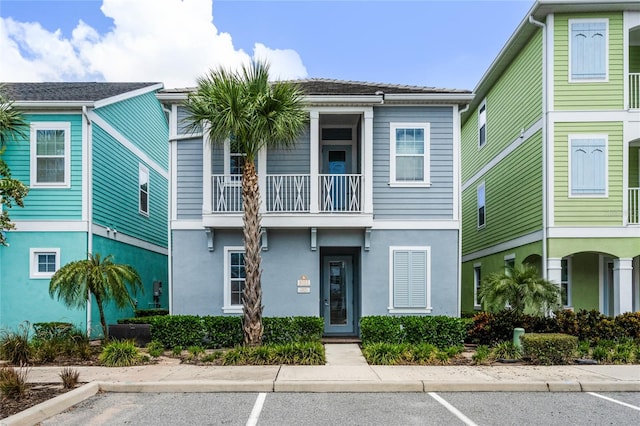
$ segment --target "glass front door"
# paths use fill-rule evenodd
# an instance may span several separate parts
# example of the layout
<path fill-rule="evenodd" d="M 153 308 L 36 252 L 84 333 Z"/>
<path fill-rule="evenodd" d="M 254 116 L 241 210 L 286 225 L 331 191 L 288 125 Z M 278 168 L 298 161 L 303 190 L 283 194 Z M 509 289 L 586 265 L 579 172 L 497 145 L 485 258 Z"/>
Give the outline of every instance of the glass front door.
<path fill-rule="evenodd" d="M 354 332 L 353 295 L 353 277 L 352 256 L 325 256 L 323 262 L 323 312 L 325 328 L 324 332 L 328 334 L 346 334 Z"/>

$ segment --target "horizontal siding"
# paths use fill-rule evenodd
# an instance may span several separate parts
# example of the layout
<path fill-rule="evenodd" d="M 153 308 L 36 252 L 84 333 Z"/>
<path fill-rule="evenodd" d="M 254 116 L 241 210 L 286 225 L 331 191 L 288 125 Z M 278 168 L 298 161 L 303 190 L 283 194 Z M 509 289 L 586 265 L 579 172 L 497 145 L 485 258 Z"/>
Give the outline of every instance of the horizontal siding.
<path fill-rule="evenodd" d="M 307 124 L 305 130 L 298 138 L 294 146 L 289 149 L 279 149 L 269 148 L 267 152 L 267 174 L 310 174 L 310 138 L 309 125 Z"/>
<path fill-rule="evenodd" d="M 463 255 L 537 231 L 542 228 L 542 132 L 538 132 L 479 179 L 475 184 L 468 187 L 462 194 L 462 233 Z M 483 229 L 477 229 L 477 187 L 483 180 L 485 184 L 485 216 L 486 224 Z"/>
<path fill-rule="evenodd" d="M 177 215 L 178 219 L 198 219 L 202 217 L 203 194 L 203 145 L 201 139 L 193 139 L 191 140 L 184 140 L 177 142 L 177 181 L 176 185 L 177 197 Z"/>
<path fill-rule="evenodd" d="M 25 117 L 28 122 L 69 122 L 71 126 L 71 188 L 54 189 L 40 188 L 31 188 L 27 196 L 24 200 L 25 208 L 11 208 L 10 217 L 14 220 L 80 220 L 82 216 L 82 116 L 78 114 L 26 114 Z M 17 141 L 10 141 L 2 157 L 7 163 L 11 171 L 13 178 L 19 180 L 25 184 L 30 186 L 30 141 L 28 137 Z"/>
<path fill-rule="evenodd" d="M 450 219 L 453 214 L 453 110 L 448 107 L 379 107 L 374 109 L 373 132 L 373 200 L 375 217 L 381 219 Z M 389 187 L 390 175 L 390 122 L 430 122 L 430 172 L 431 188 Z"/>
<path fill-rule="evenodd" d="M 108 122 L 132 143 L 146 154 L 163 168 L 168 171 L 168 126 L 166 116 L 154 92 L 153 92 L 95 109 L 95 113 Z"/>
<path fill-rule="evenodd" d="M 555 110 L 587 110 L 610 109 L 622 109 L 624 104 L 624 79 L 623 58 L 624 54 L 623 41 L 623 17 L 622 12 L 613 12 L 611 13 L 568 14 L 560 14 L 555 16 L 554 34 L 554 61 L 555 65 L 554 74 L 555 93 L 554 102 Z M 609 20 L 609 39 L 608 82 L 591 82 L 569 83 L 569 19 L 599 19 L 605 18 Z"/>
<path fill-rule="evenodd" d="M 594 122 L 588 123 L 583 122 L 579 123 L 556 123 L 554 137 L 554 160 L 555 174 L 554 188 L 555 194 L 554 198 L 555 206 L 554 216 L 556 226 L 594 226 L 621 225 L 623 212 L 622 199 L 623 160 L 622 123 L 610 122 Z M 608 198 L 569 198 L 569 155 L 568 134 L 603 134 L 608 135 Z"/>
<path fill-rule="evenodd" d="M 147 164 L 145 164 L 149 170 L 149 217 L 145 216 L 139 213 L 138 173 L 140 160 L 98 126 L 94 124 L 93 131 L 93 220 L 98 224 L 114 228 L 118 231 L 163 247 L 167 247 L 168 199 L 168 181 Z"/>
<path fill-rule="evenodd" d="M 511 143 L 518 138 L 522 130 L 530 127 L 540 119 L 542 114 L 542 39 L 541 32 L 539 29 L 536 33 L 486 95 L 486 106 L 487 134 L 486 143 L 482 149 L 478 149 L 478 130 L 477 109 L 472 111 L 462 130 L 462 179 L 463 183 L 476 173 L 487 163 Z"/>

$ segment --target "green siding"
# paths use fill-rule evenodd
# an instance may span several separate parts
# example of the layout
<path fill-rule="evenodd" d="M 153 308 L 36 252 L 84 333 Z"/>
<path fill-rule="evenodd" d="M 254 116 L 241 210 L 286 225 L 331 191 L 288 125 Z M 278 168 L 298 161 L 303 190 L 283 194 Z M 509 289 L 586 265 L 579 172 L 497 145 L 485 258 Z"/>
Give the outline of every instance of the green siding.
<path fill-rule="evenodd" d="M 154 91 L 146 94 L 128 99 L 96 109 L 95 113 L 108 122 L 130 141 L 166 170 L 168 169 L 168 124 L 161 106 Z"/>
<path fill-rule="evenodd" d="M 470 312 L 474 310 L 474 265 L 480 263 L 482 279 L 486 278 L 489 274 L 504 271 L 504 257 L 508 255 L 515 255 L 515 263 L 516 267 L 520 267 L 526 258 L 528 263 L 539 264 L 539 259 L 542 254 L 542 241 L 532 243 L 511 249 L 465 262 L 462 264 L 461 301 L 461 312 Z"/>
<path fill-rule="evenodd" d="M 571 273 L 570 277 L 571 299 L 571 305 L 574 310 L 586 309 L 588 310 L 599 309 L 599 275 L 600 265 L 598 253 L 579 253 L 571 257 Z"/>
<path fill-rule="evenodd" d="M 622 12 L 612 13 L 562 14 L 555 15 L 554 36 L 554 60 L 555 110 L 587 110 L 610 109 L 622 109 L 624 104 L 624 73 L 623 59 L 624 55 L 623 42 L 623 17 Z M 569 82 L 569 19 L 609 19 L 608 71 L 608 82 Z"/>
<path fill-rule="evenodd" d="M 521 146 L 464 191 L 462 195 L 462 230 L 463 255 L 542 229 L 542 155 L 541 132 L 538 132 Z M 476 189 L 481 180 L 485 182 L 486 206 L 485 210 L 486 226 L 482 229 L 477 229 L 476 202 Z"/>
<path fill-rule="evenodd" d="M 627 238 L 557 238 L 549 239 L 548 244 L 549 249 L 548 254 L 548 258 L 561 258 L 575 253 L 584 252 L 597 252 L 620 258 L 631 258 L 640 255 L 640 245 L 638 242 L 638 238 L 631 236 Z"/>
<path fill-rule="evenodd" d="M 486 98 L 487 130 L 487 143 L 482 149 L 478 149 L 478 132 L 477 109 L 471 112 L 462 129 L 462 182 L 467 180 L 512 142 L 517 139 L 523 129 L 527 129 L 541 118 L 542 110 L 542 41 L 541 30 L 536 33 L 489 92 Z"/>
<path fill-rule="evenodd" d="M 28 114 L 24 116 L 28 122 L 69 122 L 71 126 L 71 188 L 52 189 L 42 188 L 31 188 L 24 201 L 25 207 L 12 209 L 10 213 L 12 220 L 79 220 L 82 216 L 82 116 L 78 114 Z M 12 177 L 30 186 L 30 139 L 26 138 L 15 142 L 9 142 L 3 158 L 11 169 Z"/>
<path fill-rule="evenodd" d="M 623 130 L 622 122 L 594 122 L 564 123 L 556 122 L 555 127 L 555 152 L 554 157 L 555 177 L 554 186 L 555 196 L 554 217 L 556 226 L 593 226 L 622 225 L 623 207 L 622 203 L 623 189 L 622 183 L 623 177 L 622 162 L 623 148 L 622 136 Z M 569 197 L 569 141 L 567 137 L 571 134 L 603 134 L 608 135 L 608 196 L 604 198 L 597 198 Z"/>
<path fill-rule="evenodd" d="M 86 309 L 70 309 L 56 299 L 51 298 L 48 292 L 49 284 L 49 279 L 30 279 L 30 248 L 60 248 L 60 265 L 62 266 L 69 262 L 86 258 L 87 248 L 87 233 L 75 232 L 17 232 L 13 231 L 8 233 L 9 247 L 0 247 L 0 330 L 7 328 L 14 329 L 25 321 L 32 323 L 38 322 L 59 321 L 70 322 L 84 329 L 86 322 Z"/>
<path fill-rule="evenodd" d="M 166 179 L 146 163 L 150 175 L 149 190 L 149 216 L 141 215 L 139 211 L 138 175 L 140 160 L 132 153 L 116 141 L 102 129 L 94 124 L 93 132 L 93 220 L 98 224 L 114 228 L 118 231 L 163 247 L 167 247 L 168 199 L 168 183 Z"/>

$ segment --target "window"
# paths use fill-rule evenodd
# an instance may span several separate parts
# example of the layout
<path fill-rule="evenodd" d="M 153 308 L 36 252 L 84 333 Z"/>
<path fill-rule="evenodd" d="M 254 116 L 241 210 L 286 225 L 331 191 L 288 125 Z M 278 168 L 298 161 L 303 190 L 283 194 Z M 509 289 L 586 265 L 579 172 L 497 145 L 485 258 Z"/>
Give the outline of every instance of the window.
<path fill-rule="evenodd" d="M 570 282 L 570 266 L 569 259 L 561 259 L 561 294 L 562 306 L 567 307 L 571 305 L 571 301 Z"/>
<path fill-rule="evenodd" d="M 485 213 L 485 184 L 483 181 L 477 188 L 477 224 L 478 228 L 483 228 L 486 222 Z"/>
<path fill-rule="evenodd" d="M 419 313 L 427 313 L 431 312 L 430 295 L 430 247 L 390 247 L 390 291 L 389 312 Z"/>
<path fill-rule="evenodd" d="M 35 279 L 47 279 L 52 277 L 55 272 L 59 269 L 60 265 L 59 266 L 60 248 L 34 248 L 30 250 L 30 278 Z"/>
<path fill-rule="evenodd" d="M 32 187 L 68 188 L 70 185 L 70 123 L 58 122 L 33 122 L 31 126 L 30 142 L 31 146 L 31 164 L 30 183 Z"/>
<path fill-rule="evenodd" d="M 242 313 L 242 296 L 245 284 L 246 276 L 244 260 L 244 247 L 225 247 L 225 263 L 224 304 L 223 311 L 226 313 Z"/>
<path fill-rule="evenodd" d="M 231 181 L 240 181 L 242 176 L 247 154 L 244 154 L 233 137 L 229 140 L 225 141 L 224 147 L 225 155 L 224 164 L 225 174 L 231 176 Z"/>
<path fill-rule="evenodd" d="M 481 148 L 486 144 L 486 100 L 481 103 L 481 104 L 478 110 L 478 147 Z"/>
<path fill-rule="evenodd" d="M 570 62 L 569 67 L 570 71 L 570 81 L 606 81 L 608 77 L 607 72 L 607 68 L 608 20 L 569 20 L 569 40 Z"/>
<path fill-rule="evenodd" d="M 390 149 L 390 181 L 391 185 L 402 186 L 427 186 L 430 184 L 429 179 L 429 149 L 430 127 L 429 123 L 391 123 L 390 128 L 390 140 L 391 144 Z"/>
<path fill-rule="evenodd" d="M 513 270 L 515 267 L 515 254 L 511 254 L 504 257 L 504 262 L 505 274 L 510 275 Z"/>
<path fill-rule="evenodd" d="M 481 270 L 481 263 L 476 263 L 478 264 L 474 264 L 474 308 L 481 309 L 480 292 L 480 287 L 482 279 Z"/>
<path fill-rule="evenodd" d="M 149 172 L 147 168 L 143 165 L 139 163 L 139 213 L 149 216 Z"/>
<path fill-rule="evenodd" d="M 570 154 L 569 164 L 570 170 L 570 196 L 607 196 L 607 140 L 606 136 L 599 135 L 591 136 L 584 136 L 569 136 Z"/>

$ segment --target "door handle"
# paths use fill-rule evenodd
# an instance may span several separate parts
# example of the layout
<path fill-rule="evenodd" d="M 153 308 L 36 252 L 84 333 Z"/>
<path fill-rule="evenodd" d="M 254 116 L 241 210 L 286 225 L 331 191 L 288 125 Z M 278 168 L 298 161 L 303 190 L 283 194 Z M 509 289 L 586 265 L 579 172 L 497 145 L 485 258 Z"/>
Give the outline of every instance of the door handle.
<path fill-rule="evenodd" d="M 327 299 L 325 299 L 324 302 L 325 306 L 329 306 L 329 303 Z"/>

